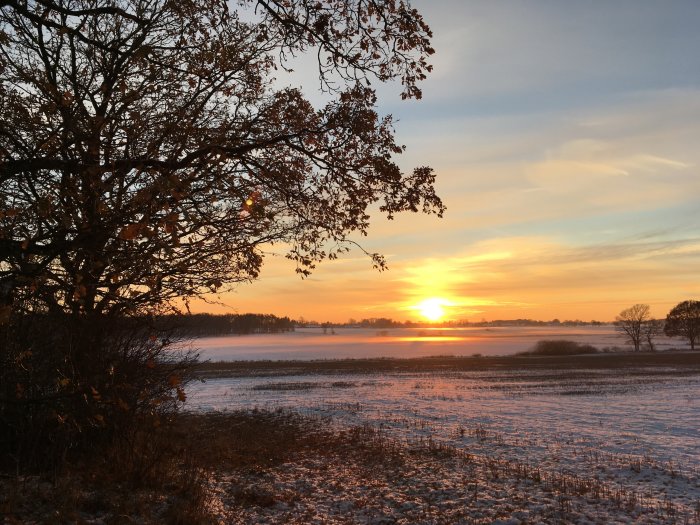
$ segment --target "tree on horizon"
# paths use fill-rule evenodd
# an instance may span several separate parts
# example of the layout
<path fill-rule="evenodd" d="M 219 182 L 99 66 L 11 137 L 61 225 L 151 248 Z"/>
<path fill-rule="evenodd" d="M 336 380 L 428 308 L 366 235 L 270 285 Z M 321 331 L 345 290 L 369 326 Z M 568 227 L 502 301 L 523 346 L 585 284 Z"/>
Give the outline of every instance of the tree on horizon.
<path fill-rule="evenodd" d="M 696 341 L 700 338 L 700 301 L 691 300 L 687 300 L 676 305 L 669 313 L 666 318 L 664 329 L 664 333 L 670 337 L 681 337 L 688 340 L 692 351 L 695 350 Z"/>
<path fill-rule="evenodd" d="M 629 342 L 633 345 L 636 352 L 640 351 L 642 341 L 645 337 L 644 326 L 651 320 L 649 304 L 636 304 L 624 310 L 616 317 L 616 326 L 619 332 L 626 336 Z"/>

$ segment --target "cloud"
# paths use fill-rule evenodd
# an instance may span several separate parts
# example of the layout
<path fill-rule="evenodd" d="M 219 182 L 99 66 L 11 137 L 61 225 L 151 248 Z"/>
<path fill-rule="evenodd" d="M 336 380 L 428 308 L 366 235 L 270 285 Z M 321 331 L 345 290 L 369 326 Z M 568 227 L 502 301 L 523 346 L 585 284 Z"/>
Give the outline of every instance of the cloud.
<path fill-rule="evenodd" d="M 656 316 L 680 300 L 700 296 L 696 270 L 699 266 L 700 196 L 700 71 L 690 50 L 700 48 L 700 2 L 679 0 L 672 8 L 652 0 L 622 0 L 618 2 L 521 2 L 501 0 L 447 1 L 413 0 L 435 31 L 435 72 L 424 85 L 424 100 L 399 104 L 396 86 L 380 89 L 381 111 L 395 113 L 397 138 L 408 150 L 396 160 L 407 172 L 417 165 L 431 165 L 438 175 L 437 189 L 448 207 L 444 220 L 407 213 L 387 222 L 377 213 L 368 237 L 359 240 L 367 250 L 389 254 L 390 271 L 378 275 L 359 252 L 319 267 L 310 280 L 297 279 L 289 262 L 271 256 L 260 281 L 225 298 L 240 311 L 263 311 L 310 318 L 338 320 L 366 316 L 396 317 L 411 311 L 399 309 L 432 295 L 446 295 L 453 303 L 451 313 L 464 316 L 611 319 L 623 308 L 638 302 L 650 303 Z M 293 82 L 303 77 L 314 90 L 316 74 L 306 62 Z"/>
<path fill-rule="evenodd" d="M 403 283 L 423 294 L 426 285 L 449 299 L 459 302 L 460 297 L 467 297 L 469 302 L 483 305 L 482 310 L 491 317 L 518 317 L 518 313 L 533 318 L 578 317 L 589 311 L 598 318 L 612 319 L 622 305 L 638 302 L 653 303 L 658 316 L 670 304 L 683 298 L 688 280 L 693 279 L 700 260 L 700 238 L 669 241 L 600 244 L 587 246 L 573 246 L 542 237 L 492 239 L 474 244 L 466 253 L 442 259 L 425 259 L 405 268 Z"/>
<path fill-rule="evenodd" d="M 435 31 L 435 74 L 426 84 L 426 92 L 436 92 L 439 99 L 453 101 L 459 96 L 462 100 L 487 102 L 497 100 L 503 108 L 505 96 L 512 105 L 547 104 L 566 104 L 597 96 L 602 91 L 628 91 L 632 89 L 657 89 L 675 85 L 680 79 L 687 85 L 697 81 L 698 73 L 694 57 L 688 50 L 699 48 L 700 36 L 696 30 L 700 14 L 700 5 L 691 1 L 676 1 L 673 8 L 648 0 L 626 0 L 615 2 L 539 2 L 529 3 L 487 0 L 465 2 L 458 0 L 436 2 L 418 0 L 413 3 L 424 15 Z"/>

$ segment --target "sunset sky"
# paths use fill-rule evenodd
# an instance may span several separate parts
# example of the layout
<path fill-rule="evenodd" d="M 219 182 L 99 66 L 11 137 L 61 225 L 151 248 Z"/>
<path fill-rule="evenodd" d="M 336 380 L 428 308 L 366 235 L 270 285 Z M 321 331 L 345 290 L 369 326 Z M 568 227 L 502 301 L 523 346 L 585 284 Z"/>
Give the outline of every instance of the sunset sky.
<path fill-rule="evenodd" d="M 509 1 L 414 0 L 434 32 L 434 73 L 423 85 L 424 99 L 402 103 L 395 85 L 380 88 L 380 111 L 395 115 L 397 141 L 408 149 L 397 161 L 407 171 L 418 165 L 431 165 L 438 174 L 437 190 L 448 208 L 444 219 L 410 214 L 388 222 L 377 213 L 368 238 L 358 239 L 367 250 L 385 253 L 391 270 L 378 274 L 359 250 L 320 266 L 310 279 L 297 278 L 291 263 L 270 253 L 260 279 L 217 298 L 223 305 L 194 304 L 193 311 L 260 312 L 325 321 L 386 317 L 402 320 L 422 318 L 416 305 L 426 299 L 437 299 L 449 319 L 487 320 L 508 318 L 610 320 L 624 308 L 639 302 L 650 304 L 653 316 L 663 317 L 676 302 L 700 296 L 700 1 Z M 285 83 L 301 86 L 313 101 L 314 74 L 302 65 Z"/>

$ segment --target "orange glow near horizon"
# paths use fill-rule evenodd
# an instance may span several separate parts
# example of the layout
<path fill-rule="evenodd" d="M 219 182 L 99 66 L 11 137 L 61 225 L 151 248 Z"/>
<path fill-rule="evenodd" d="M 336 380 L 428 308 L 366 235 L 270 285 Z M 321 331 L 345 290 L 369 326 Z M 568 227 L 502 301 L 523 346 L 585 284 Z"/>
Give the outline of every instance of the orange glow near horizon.
<path fill-rule="evenodd" d="M 680 301 L 700 298 L 700 220 L 698 167 L 700 163 L 700 72 L 687 52 L 699 38 L 693 24 L 655 24 L 656 19 L 697 19 L 694 7 L 669 10 L 661 1 L 631 19 L 626 10 L 598 2 L 595 37 L 587 25 L 590 17 L 573 18 L 553 2 L 541 2 L 515 18 L 497 2 L 479 2 L 479 25 L 465 2 L 420 2 L 430 6 L 430 24 L 436 39 L 435 71 L 423 85 L 425 95 L 419 104 L 398 104 L 393 95 L 377 99 L 376 112 L 397 118 L 395 142 L 406 145 L 406 152 L 391 159 L 409 179 L 415 166 L 430 166 L 436 175 L 435 190 L 448 208 L 443 218 L 419 213 L 398 213 L 389 221 L 379 209 L 382 203 L 368 204 L 371 226 L 367 232 L 348 232 L 350 241 L 362 247 L 319 265 L 308 278 L 300 279 L 294 259 L 285 258 L 292 245 L 283 242 L 258 246 L 265 261 L 258 280 L 249 284 L 234 274 L 230 290 L 189 302 L 192 312 L 272 314 L 306 322 L 358 324 L 365 319 L 389 319 L 436 327 L 441 323 L 526 319 L 549 321 L 554 319 L 611 322 L 623 310 L 635 304 L 649 304 L 653 318 L 663 318 Z M 280 72 L 279 85 L 300 86 L 311 104 L 326 104 L 325 95 L 318 96 L 313 64 L 302 60 L 292 77 Z M 367 254 L 384 254 L 389 270 L 376 273 Z M 626 51 L 599 58 L 599 51 L 614 48 L 624 30 Z M 242 213 L 260 198 L 256 189 L 240 198 Z M 649 42 L 660 49 L 658 67 L 649 67 Z M 641 20 L 656 31 L 653 38 L 636 29 Z M 542 27 L 572 27 L 566 34 L 543 31 Z M 478 59 L 483 52 L 499 61 Z M 679 56 L 681 60 L 662 60 L 667 56 Z M 562 83 L 562 70 L 571 76 Z M 580 61 L 572 69 L 571 56 Z M 470 32 L 454 31 L 468 25 Z M 596 81 L 613 76 L 614 82 Z"/>
<path fill-rule="evenodd" d="M 438 323 L 442 321 L 473 321 L 507 319 L 612 321 L 621 310 L 637 303 L 649 304 L 655 317 L 662 318 L 678 301 L 700 294 L 696 279 L 696 266 L 687 264 L 686 258 L 700 251 L 698 242 L 680 246 L 638 245 L 587 246 L 571 244 L 546 236 L 523 236 L 480 240 L 446 255 L 419 258 L 407 256 L 393 264 L 389 272 L 374 274 L 363 257 L 350 257 L 320 265 L 309 280 L 295 278 L 292 263 L 282 257 L 270 257 L 266 262 L 260 280 L 210 298 L 209 302 L 194 301 L 190 303 L 193 312 L 231 313 L 267 313 L 318 322 L 344 322 L 375 318 Z M 639 282 L 645 282 L 644 291 L 639 290 Z"/>
<path fill-rule="evenodd" d="M 445 311 L 444 306 L 448 306 L 449 302 L 441 298 L 429 298 L 422 301 L 418 304 L 415 307 L 426 320 L 433 322 L 440 321 L 445 315 Z"/>

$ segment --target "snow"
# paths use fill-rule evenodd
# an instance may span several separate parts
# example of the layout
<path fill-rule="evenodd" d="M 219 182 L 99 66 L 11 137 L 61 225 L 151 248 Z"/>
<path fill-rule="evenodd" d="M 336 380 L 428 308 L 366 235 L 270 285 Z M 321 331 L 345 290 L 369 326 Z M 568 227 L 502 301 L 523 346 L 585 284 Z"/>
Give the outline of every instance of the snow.
<path fill-rule="evenodd" d="M 400 357 L 406 358 L 434 355 L 470 355 L 477 353 L 484 355 L 506 355 L 530 349 L 538 341 L 545 339 L 564 339 L 593 345 L 601 348 L 619 346 L 624 346 L 625 341 L 612 325 L 594 326 L 493 327 L 386 329 L 336 328 L 326 333 L 320 328 L 303 328 L 291 333 L 212 337 L 197 339 L 192 345 L 202 351 L 203 357 L 213 360 L 272 360 L 293 359 L 297 360 L 343 358 Z M 660 337 L 657 342 L 659 349 L 686 348 L 683 340 Z"/>
<path fill-rule="evenodd" d="M 407 450 L 450 451 L 444 458 L 413 459 L 409 469 L 392 481 L 388 474 L 379 480 L 353 479 L 345 464 L 324 464 L 320 458 L 309 458 L 275 472 L 269 488 L 271 494 L 288 494 L 303 489 L 305 496 L 291 505 L 279 504 L 272 508 L 243 509 L 240 522 L 277 523 L 281 516 L 300 522 L 340 523 L 353 522 L 382 523 L 548 523 L 562 521 L 581 523 L 697 523 L 700 518 L 700 375 L 665 369 L 525 370 L 506 369 L 471 371 L 315 374 L 212 379 L 189 386 L 187 408 L 198 411 L 286 408 L 328 419 L 338 430 L 369 425 L 388 440 Z M 501 329 L 497 338 L 509 352 L 543 338 L 542 331 L 527 329 L 525 335 Z M 613 346 L 609 326 L 552 337 L 590 342 L 597 338 Z M 377 341 L 369 341 L 369 351 L 355 345 L 354 355 L 377 352 Z M 460 331 L 449 335 L 464 338 L 458 347 L 472 354 L 468 338 Z M 446 342 L 423 345 L 444 353 Z M 224 482 L 234 484 L 259 482 L 243 477 Z M 307 357 L 318 350 L 314 348 L 305 354 L 296 346 L 289 352 Z M 301 333 L 300 340 L 314 341 L 322 335 Z M 342 488 L 329 488 L 329 480 L 340 480 Z M 227 488 L 220 485 L 215 489 L 225 495 Z M 205 351 L 213 357 L 215 350 L 209 345 Z M 385 349 L 403 343 L 391 341 Z M 483 344 L 477 351 L 486 355 Z"/>

